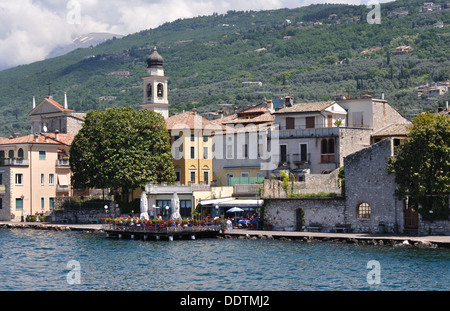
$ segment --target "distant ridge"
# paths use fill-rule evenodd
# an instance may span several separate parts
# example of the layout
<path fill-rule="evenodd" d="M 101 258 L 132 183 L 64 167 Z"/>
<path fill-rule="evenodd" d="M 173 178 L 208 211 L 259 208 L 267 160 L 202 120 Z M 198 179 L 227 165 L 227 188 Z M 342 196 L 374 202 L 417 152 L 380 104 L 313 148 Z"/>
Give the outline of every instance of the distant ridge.
<path fill-rule="evenodd" d="M 57 47 L 54 49 L 47 55 L 47 59 L 64 55 L 79 48 L 85 48 L 94 47 L 108 40 L 115 38 L 119 39 L 123 37 L 122 35 L 113 34 L 109 33 L 101 32 L 96 33 L 92 33 L 84 34 L 78 36 L 74 38 L 71 44 L 66 45 Z"/>

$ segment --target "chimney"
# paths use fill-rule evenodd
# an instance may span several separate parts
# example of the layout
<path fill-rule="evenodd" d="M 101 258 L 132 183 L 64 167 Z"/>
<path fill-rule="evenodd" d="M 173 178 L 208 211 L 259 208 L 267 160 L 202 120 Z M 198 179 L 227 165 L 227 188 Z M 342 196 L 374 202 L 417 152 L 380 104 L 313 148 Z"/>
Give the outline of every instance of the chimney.
<path fill-rule="evenodd" d="M 292 107 L 294 104 L 294 98 L 291 96 L 286 96 L 285 99 L 285 107 Z"/>
<path fill-rule="evenodd" d="M 385 94 L 383 93 L 381 93 L 381 99 L 384 100 L 385 98 Z"/>
<path fill-rule="evenodd" d="M 193 108 L 193 114 L 196 115 L 197 115 L 197 108 Z"/>
<path fill-rule="evenodd" d="M 272 111 L 274 109 L 272 100 L 266 100 L 266 107 L 270 110 Z"/>
<path fill-rule="evenodd" d="M 55 140 L 58 140 L 59 136 L 59 130 L 55 130 Z"/>
<path fill-rule="evenodd" d="M 65 91 L 64 96 L 64 109 L 68 109 L 67 95 Z"/>
<path fill-rule="evenodd" d="M 223 119 L 224 111 L 223 110 L 219 110 L 218 112 L 219 116 L 219 119 Z"/>
<path fill-rule="evenodd" d="M 232 108 L 234 109 L 234 113 L 237 113 L 238 108 L 239 107 L 235 106 Z"/>

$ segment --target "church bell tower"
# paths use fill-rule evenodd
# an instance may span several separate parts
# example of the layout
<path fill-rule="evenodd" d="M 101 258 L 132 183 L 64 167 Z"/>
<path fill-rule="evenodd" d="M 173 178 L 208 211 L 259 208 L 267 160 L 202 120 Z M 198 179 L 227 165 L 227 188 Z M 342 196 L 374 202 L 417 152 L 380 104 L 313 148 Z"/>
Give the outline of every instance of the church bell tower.
<path fill-rule="evenodd" d="M 147 76 L 143 77 L 143 101 L 142 108 L 154 111 L 160 113 L 165 119 L 169 117 L 168 85 L 168 78 L 164 76 L 163 59 L 157 51 L 156 46 L 147 60 L 148 67 L 147 68 Z"/>

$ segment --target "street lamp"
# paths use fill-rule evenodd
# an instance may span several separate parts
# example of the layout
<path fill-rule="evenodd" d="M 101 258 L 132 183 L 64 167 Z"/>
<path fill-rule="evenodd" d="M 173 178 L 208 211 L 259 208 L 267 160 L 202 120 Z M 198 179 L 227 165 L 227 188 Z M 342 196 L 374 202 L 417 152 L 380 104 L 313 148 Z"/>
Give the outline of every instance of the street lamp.
<path fill-rule="evenodd" d="M 151 214 L 150 212 L 150 216 L 152 219 L 156 216 L 155 215 L 156 210 L 155 212 L 156 207 L 154 203 L 152 206 Z"/>
<path fill-rule="evenodd" d="M 105 225 L 107 223 L 106 218 L 108 217 L 107 213 L 108 215 L 108 205 L 104 205 L 105 215 Z"/>
<path fill-rule="evenodd" d="M 167 221 L 168 223 L 169 217 L 169 206 L 166 206 L 165 209 L 166 209 Z"/>

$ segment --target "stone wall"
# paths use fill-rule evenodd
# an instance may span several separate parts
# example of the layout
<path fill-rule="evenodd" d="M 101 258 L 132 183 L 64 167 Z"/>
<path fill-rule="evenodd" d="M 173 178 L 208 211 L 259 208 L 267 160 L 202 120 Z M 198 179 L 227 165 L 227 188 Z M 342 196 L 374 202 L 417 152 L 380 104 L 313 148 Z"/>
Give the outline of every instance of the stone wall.
<path fill-rule="evenodd" d="M 93 224 L 93 223 L 97 224 L 101 223 L 101 218 L 106 218 L 106 214 L 104 210 L 94 209 L 85 209 L 81 210 L 75 210 L 69 211 L 57 210 L 52 213 L 51 221 L 54 223 L 60 223 L 81 224 Z M 120 211 L 118 208 L 116 211 L 116 216 L 119 217 L 120 215 Z M 112 216 L 109 211 L 107 217 Z"/>
<path fill-rule="evenodd" d="M 421 235 L 450 235 L 450 220 L 445 220 L 425 221 L 421 219 L 420 214 L 419 216 L 419 232 L 417 232 Z"/>
<path fill-rule="evenodd" d="M 76 135 L 82 127 L 83 126 L 85 114 L 77 113 L 73 113 L 71 116 L 67 117 L 67 127 L 66 131 L 68 135 L 69 134 Z"/>
<path fill-rule="evenodd" d="M 304 181 L 294 181 L 293 193 L 296 194 L 304 193 L 305 194 L 316 194 L 321 192 L 328 193 L 335 193 L 340 196 L 341 190 L 338 175 L 339 169 L 338 169 L 329 174 L 306 174 Z M 286 198 L 287 196 L 286 192 L 283 188 L 283 182 L 279 180 L 275 179 L 266 179 L 264 182 L 264 198 Z M 290 180 L 288 187 L 288 191 L 290 191 L 292 187 L 292 183 Z"/>
<path fill-rule="evenodd" d="M 322 198 L 286 198 L 286 194 L 282 186 L 282 182 L 277 180 L 268 180 L 264 182 L 265 215 L 266 223 L 273 225 L 276 230 L 298 230 L 297 210 L 303 210 L 305 226 L 321 227 L 323 232 L 332 231 L 337 224 L 346 224 L 355 233 L 363 232 L 372 233 L 402 233 L 406 231 L 404 227 L 404 202 L 397 199 L 395 192 L 398 186 L 395 182 L 395 175 L 389 173 L 387 168 L 388 158 L 392 156 L 394 151 L 393 139 L 385 139 L 369 147 L 347 156 L 344 160 L 345 184 L 345 199 L 339 198 L 332 199 Z M 450 235 L 450 220 L 432 222 L 423 220 L 419 214 L 418 225 L 418 234 L 425 235 Z M 306 192 L 308 187 L 307 183 L 295 183 L 295 192 Z M 321 178 L 309 180 L 311 188 L 321 184 Z M 357 213 L 364 206 L 368 208 L 368 213 Z M 321 192 L 315 188 L 314 193 Z M 323 184 L 323 189 L 327 185 Z"/>
<path fill-rule="evenodd" d="M 321 227 L 321 232 L 332 232 L 337 224 L 344 223 L 345 200 L 342 198 L 302 198 L 300 199 L 269 199 L 265 200 L 264 215 L 265 223 L 272 225 L 274 230 L 290 230 L 301 231 L 310 227 Z M 297 213 L 300 208 L 303 213 L 303 220 L 304 228 L 299 227 L 300 222 L 298 218 L 301 214 Z"/>
<path fill-rule="evenodd" d="M 344 158 L 348 155 L 363 149 L 370 146 L 371 140 L 371 136 L 372 130 L 365 128 L 340 128 L 339 135 L 339 162 L 341 166 L 344 165 Z"/>
<path fill-rule="evenodd" d="M 344 161 L 346 204 L 346 221 L 354 228 L 355 232 L 378 232 L 380 224 L 384 225 L 386 232 L 395 232 L 397 227 L 400 233 L 403 231 L 403 202 L 396 199 L 395 194 L 395 190 L 397 187 L 394 174 L 389 174 L 387 168 L 387 162 L 389 157 L 393 155 L 393 143 L 391 139 L 387 139 L 346 157 Z M 358 215 L 358 207 L 366 203 L 370 206 L 370 215 Z"/>
<path fill-rule="evenodd" d="M 373 126 L 374 132 L 382 128 L 391 124 L 410 124 L 411 122 L 406 119 L 395 109 L 385 101 L 381 100 L 380 101 L 374 100 L 373 103 Z"/>

